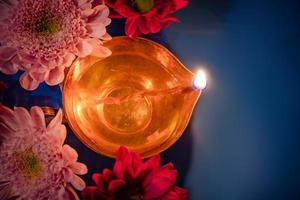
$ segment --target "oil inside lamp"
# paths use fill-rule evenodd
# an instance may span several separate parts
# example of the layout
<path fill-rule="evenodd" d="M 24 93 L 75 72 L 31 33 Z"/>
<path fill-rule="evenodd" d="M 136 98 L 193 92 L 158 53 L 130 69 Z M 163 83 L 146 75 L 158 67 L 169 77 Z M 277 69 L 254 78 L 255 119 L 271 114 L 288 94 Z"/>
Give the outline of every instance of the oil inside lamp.
<path fill-rule="evenodd" d="M 202 91 L 206 85 L 205 75 L 202 70 L 195 75 L 187 69 L 166 49 L 157 43 L 141 38 L 132 39 L 125 37 L 117 37 L 104 44 L 114 52 L 110 57 L 103 59 L 92 57 L 77 60 L 68 72 L 63 90 L 63 99 L 64 109 L 69 123 L 75 134 L 89 147 L 96 152 L 113 157 L 121 144 L 139 153 L 144 157 L 148 157 L 163 151 L 172 145 L 180 138 L 190 119 L 194 107 Z"/>

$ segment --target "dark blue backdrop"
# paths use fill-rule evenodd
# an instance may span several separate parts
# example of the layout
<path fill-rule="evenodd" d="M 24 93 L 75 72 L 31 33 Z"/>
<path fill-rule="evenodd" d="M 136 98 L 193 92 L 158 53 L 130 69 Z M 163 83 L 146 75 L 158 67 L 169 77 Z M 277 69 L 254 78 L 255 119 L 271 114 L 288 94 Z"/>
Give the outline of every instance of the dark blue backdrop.
<path fill-rule="evenodd" d="M 299 13 L 300 7 L 298 0 L 275 1 L 257 0 L 248 1 L 228 0 L 191 0 L 190 6 L 178 13 L 183 23 L 179 24 L 173 24 L 164 34 L 150 36 L 171 48 L 185 64 L 195 71 L 200 67 L 207 71 L 209 84 L 194 113 L 193 121 L 180 141 L 169 150 L 163 153 L 164 162 L 174 161 L 180 173 L 178 184 L 186 187 L 190 190 L 191 200 L 286 200 L 300 199 L 300 129 L 299 116 L 300 108 L 299 104 L 300 92 L 299 76 L 300 68 L 300 53 L 299 49 L 300 21 Z M 9 89 L 4 95 L 0 95 L 0 100 L 7 105 L 21 105 L 26 106 L 47 104 L 59 108 L 60 104 L 59 88 L 43 86 L 33 93 L 27 92 L 20 88 L 17 81 L 17 76 L 12 77 L 0 74 L 0 80 L 8 84 Z M 90 173 L 84 178 L 91 185 L 90 177 L 92 172 L 112 165 L 112 160 L 98 155 L 84 147 L 69 130 L 68 143 L 77 148 L 80 153 L 80 160 L 89 163 Z M 110 28 L 114 35 L 121 34 L 114 28 L 119 26 L 119 22 L 115 22 Z"/>
<path fill-rule="evenodd" d="M 300 47 L 300 5 L 298 0 L 253 0 L 249 1 L 239 0 L 192 0 L 190 5 L 179 14 L 183 23 L 171 26 L 167 31 L 170 43 L 184 63 L 192 68 L 196 69 L 198 65 L 203 65 L 209 74 L 209 85 L 194 114 L 195 119 L 193 137 L 194 137 L 192 162 L 185 185 L 191 190 L 191 199 L 208 200 L 235 200 L 300 199 L 300 118 L 299 114 L 300 110 Z"/>

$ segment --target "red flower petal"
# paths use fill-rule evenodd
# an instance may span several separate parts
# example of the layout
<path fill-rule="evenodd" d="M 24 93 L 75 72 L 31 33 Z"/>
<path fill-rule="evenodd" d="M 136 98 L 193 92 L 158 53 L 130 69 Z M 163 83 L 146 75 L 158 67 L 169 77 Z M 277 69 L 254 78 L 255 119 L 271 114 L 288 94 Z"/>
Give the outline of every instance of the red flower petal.
<path fill-rule="evenodd" d="M 152 199 L 160 197 L 170 190 L 170 188 L 174 185 L 177 178 L 177 171 L 175 170 L 173 170 L 173 165 L 170 163 L 160 168 L 153 177 L 151 183 L 146 187 L 145 192 L 145 199 Z"/>
<path fill-rule="evenodd" d="M 162 197 L 161 198 L 160 200 L 187 200 L 188 198 L 188 194 L 187 190 L 184 189 L 176 186 L 173 186 L 171 190 Z"/>
<path fill-rule="evenodd" d="M 103 175 L 98 173 L 94 173 L 96 174 L 93 174 L 92 178 L 93 180 L 96 184 L 97 188 L 99 191 L 104 193 L 105 191 L 106 193 L 106 189 L 104 187 L 105 181 Z"/>
<path fill-rule="evenodd" d="M 86 187 L 82 192 L 81 194 L 83 198 L 83 199 L 88 200 L 96 200 L 95 195 L 97 188 L 93 186 L 89 186 L 91 187 Z"/>
<path fill-rule="evenodd" d="M 125 29 L 126 35 L 128 35 L 130 37 L 135 37 L 141 34 L 141 32 L 138 28 L 137 26 L 136 19 L 128 18 L 126 21 L 125 25 Z"/>
<path fill-rule="evenodd" d="M 130 197 L 138 197 L 142 196 L 144 200 L 152 200 L 156 199 L 159 200 L 163 199 L 176 200 L 185 200 L 187 197 L 187 193 L 184 189 L 174 186 L 177 176 L 177 171 L 173 169 L 173 164 L 170 163 L 160 168 L 160 156 L 158 155 L 154 156 L 143 163 L 140 156 L 136 153 L 127 151 L 129 150 L 125 147 L 120 147 L 120 148 L 116 156 L 116 162 L 114 166 L 114 170 L 105 169 L 102 174 L 94 174 L 93 179 L 96 183 L 96 189 L 85 189 L 83 196 L 85 200 L 95 199 L 111 200 L 120 199 L 127 199 Z M 89 192 L 91 194 L 85 194 Z"/>
<path fill-rule="evenodd" d="M 117 154 L 116 162 L 114 167 L 114 171 L 117 176 L 117 177 L 126 179 L 127 180 L 132 180 L 134 179 L 139 168 L 142 164 L 142 161 L 139 155 L 133 152 L 129 152 L 127 148 L 125 147 L 120 147 L 120 148 Z"/>
<path fill-rule="evenodd" d="M 125 30 L 126 34 L 130 37 L 134 37 L 138 36 L 142 34 L 155 33 L 159 32 L 162 28 L 167 26 L 174 21 L 178 22 L 178 19 L 171 15 L 178 10 L 183 8 L 188 4 L 188 0 L 155 0 L 154 7 L 150 11 L 145 13 L 139 12 L 131 5 L 132 3 L 131 1 L 123 0 L 106 0 L 107 5 L 111 8 L 111 17 L 122 18 L 120 17 L 126 18 Z"/>
<path fill-rule="evenodd" d="M 126 18 L 134 18 L 138 17 L 142 15 L 142 13 L 135 11 L 135 9 L 130 5 L 128 5 L 128 1 L 126 0 L 118 0 L 114 5 L 114 10 L 117 12 L 122 16 Z M 131 3 L 130 0 L 129 2 Z"/>
<path fill-rule="evenodd" d="M 103 174 L 105 181 L 108 182 L 116 178 L 115 174 L 114 173 L 114 172 L 109 169 L 104 169 L 102 174 Z"/>
<path fill-rule="evenodd" d="M 149 25 L 148 27 L 147 24 L 147 19 L 143 17 L 138 18 L 136 19 L 136 23 L 138 27 L 138 29 L 139 29 L 141 33 L 146 34 L 150 33 Z"/>
<path fill-rule="evenodd" d="M 152 179 L 155 174 L 157 170 L 159 170 L 161 159 L 159 155 L 155 155 L 157 156 L 154 156 L 149 159 L 144 163 L 142 168 L 141 169 L 138 173 L 138 178 L 144 180 L 143 183 L 143 187 L 145 188 L 151 184 Z"/>
<path fill-rule="evenodd" d="M 175 11 L 179 10 L 188 5 L 189 1 L 188 3 L 188 0 L 173 0 L 173 4 L 175 5 L 175 10 L 173 11 Z"/>
<path fill-rule="evenodd" d="M 114 180 L 109 183 L 108 192 L 112 194 L 116 192 L 119 188 L 124 186 L 125 185 L 126 185 L 125 181 L 120 179 L 116 180 Z"/>

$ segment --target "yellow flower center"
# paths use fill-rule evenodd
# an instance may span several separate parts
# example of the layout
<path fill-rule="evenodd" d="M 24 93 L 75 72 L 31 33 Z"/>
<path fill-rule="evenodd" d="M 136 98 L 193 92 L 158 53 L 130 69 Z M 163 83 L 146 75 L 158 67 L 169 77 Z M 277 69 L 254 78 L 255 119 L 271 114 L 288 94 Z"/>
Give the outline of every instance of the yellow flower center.
<path fill-rule="evenodd" d="M 45 35 L 52 35 L 57 33 L 61 31 L 62 30 L 62 26 L 58 18 L 53 16 L 46 11 L 40 11 L 42 12 L 38 13 L 38 16 L 33 24 L 33 31 L 40 34 Z"/>
<path fill-rule="evenodd" d="M 139 11 L 143 13 L 145 13 L 149 11 L 153 8 L 154 4 L 154 0 L 131 0 L 132 2 L 132 6 L 136 8 Z"/>
<path fill-rule="evenodd" d="M 39 160 L 37 156 L 31 151 L 26 151 L 19 154 L 19 156 L 20 166 L 23 171 L 25 174 L 25 175 L 29 177 L 29 179 L 35 179 L 43 170 Z"/>

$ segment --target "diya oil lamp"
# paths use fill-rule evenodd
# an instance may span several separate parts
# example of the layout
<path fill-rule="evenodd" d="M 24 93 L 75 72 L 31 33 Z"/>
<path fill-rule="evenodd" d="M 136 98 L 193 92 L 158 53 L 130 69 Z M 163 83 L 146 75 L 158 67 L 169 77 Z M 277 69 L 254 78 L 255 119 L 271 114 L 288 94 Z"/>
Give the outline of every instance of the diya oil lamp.
<path fill-rule="evenodd" d="M 190 119 L 192 112 L 197 101 L 206 85 L 205 75 L 201 71 L 196 75 L 189 71 L 175 56 L 162 46 L 150 40 L 139 38 L 133 39 L 126 37 L 116 37 L 104 44 L 113 52 L 111 56 L 103 59 L 91 57 L 76 60 L 66 76 L 63 91 L 63 103 L 66 116 L 71 128 L 81 141 L 94 151 L 114 158 L 116 152 L 120 145 L 126 146 L 130 149 L 141 154 L 145 158 L 160 153 L 175 143 L 183 133 Z"/>

